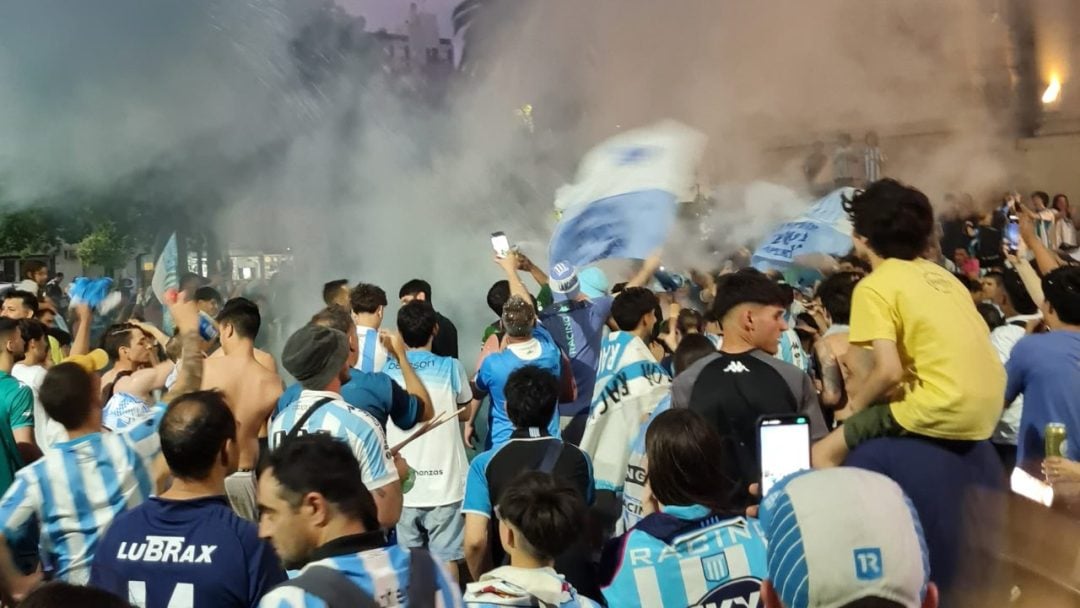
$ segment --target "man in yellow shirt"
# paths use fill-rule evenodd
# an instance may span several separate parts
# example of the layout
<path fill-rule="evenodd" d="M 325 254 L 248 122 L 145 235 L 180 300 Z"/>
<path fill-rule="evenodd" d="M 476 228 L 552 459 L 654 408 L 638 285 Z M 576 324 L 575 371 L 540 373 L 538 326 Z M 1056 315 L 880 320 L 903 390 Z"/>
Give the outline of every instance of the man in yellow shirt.
<path fill-rule="evenodd" d="M 844 205 L 852 218 L 855 252 L 870 263 L 873 270 L 854 290 L 850 323 L 851 350 L 847 361 L 859 381 L 851 388 L 847 406 L 837 414 L 846 423 L 812 448 L 815 467 L 841 465 L 849 450 L 872 437 L 915 435 L 951 440 L 983 440 L 989 438 L 1003 409 L 1005 372 L 989 340 L 989 330 L 975 308 L 967 289 L 945 269 L 921 257 L 934 233 L 933 209 L 924 193 L 887 178 L 874 183 Z"/>

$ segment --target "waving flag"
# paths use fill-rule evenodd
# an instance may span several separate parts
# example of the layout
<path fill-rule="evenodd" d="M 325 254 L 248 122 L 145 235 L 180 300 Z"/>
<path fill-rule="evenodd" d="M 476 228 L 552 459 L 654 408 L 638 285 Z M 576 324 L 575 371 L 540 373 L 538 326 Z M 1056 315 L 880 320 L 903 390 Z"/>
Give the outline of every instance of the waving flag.
<path fill-rule="evenodd" d="M 843 208 L 843 198 L 852 196 L 854 189 L 849 187 L 839 189 L 818 200 L 806 213 L 794 220 L 783 224 L 761 243 L 752 258 L 752 265 L 760 270 L 788 270 L 797 265 L 797 258 L 814 254 L 824 254 L 834 256 L 842 256 L 848 253 L 852 247 L 852 228 L 849 217 Z"/>
<path fill-rule="evenodd" d="M 563 214 L 549 245 L 549 261 L 553 264 L 564 260 L 578 268 L 605 258 L 644 258 L 663 244 L 674 221 L 678 197 L 689 190 L 694 180 L 694 171 L 704 149 L 705 136 L 692 129 L 671 120 L 653 126 L 626 132 L 604 142 L 587 154 L 579 167 L 577 183 L 559 188 L 554 206 Z"/>
<path fill-rule="evenodd" d="M 168 310 L 167 305 L 171 298 L 175 298 L 179 287 L 178 260 L 178 253 L 175 233 L 173 233 L 167 242 L 157 260 L 151 282 L 151 287 L 155 296 L 163 306 L 163 328 L 167 335 L 171 335 L 173 328 L 172 320 Z"/>

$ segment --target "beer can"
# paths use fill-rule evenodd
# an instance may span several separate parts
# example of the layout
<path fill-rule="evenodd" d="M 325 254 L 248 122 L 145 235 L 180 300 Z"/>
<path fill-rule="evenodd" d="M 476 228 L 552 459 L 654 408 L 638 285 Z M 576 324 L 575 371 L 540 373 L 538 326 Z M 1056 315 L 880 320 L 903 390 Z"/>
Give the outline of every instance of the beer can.
<path fill-rule="evenodd" d="M 1066 426 L 1061 423 L 1048 423 L 1045 428 L 1044 434 L 1045 448 L 1045 457 L 1063 457 L 1064 445 L 1066 438 Z"/>

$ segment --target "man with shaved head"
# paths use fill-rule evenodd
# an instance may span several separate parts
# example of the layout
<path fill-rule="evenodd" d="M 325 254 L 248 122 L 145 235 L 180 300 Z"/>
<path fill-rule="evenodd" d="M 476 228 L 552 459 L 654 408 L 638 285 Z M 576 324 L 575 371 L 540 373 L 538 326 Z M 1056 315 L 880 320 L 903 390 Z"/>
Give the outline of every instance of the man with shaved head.
<path fill-rule="evenodd" d="M 161 450 L 174 482 L 167 491 L 118 517 L 104 536 L 93 563 L 90 584 L 128 598 L 139 606 L 206 605 L 237 607 L 252 607 L 271 587 L 286 579 L 273 548 L 259 539 L 256 525 L 237 516 L 225 496 L 225 477 L 236 471 L 239 454 L 236 422 L 220 391 L 199 391 L 179 396 L 169 405 L 160 425 Z"/>

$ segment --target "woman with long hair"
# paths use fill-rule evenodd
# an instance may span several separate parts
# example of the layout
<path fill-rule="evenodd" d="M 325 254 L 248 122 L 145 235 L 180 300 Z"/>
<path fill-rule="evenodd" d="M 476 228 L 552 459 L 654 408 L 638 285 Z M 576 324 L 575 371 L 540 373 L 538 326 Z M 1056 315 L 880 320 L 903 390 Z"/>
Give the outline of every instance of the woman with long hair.
<path fill-rule="evenodd" d="M 609 606 L 684 607 L 694 605 L 727 605 L 724 600 L 731 600 L 734 606 L 756 592 L 767 571 L 765 540 L 757 520 L 744 517 L 736 482 L 726 475 L 723 465 L 725 456 L 716 452 L 723 443 L 718 432 L 700 415 L 685 409 L 672 409 L 657 416 L 651 423 L 645 437 L 646 459 L 645 465 L 644 518 L 633 529 L 607 543 L 601 562 L 601 588 Z"/>
<path fill-rule="evenodd" d="M 1069 200 L 1067 196 L 1059 193 L 1054 196 L 1052 207 L 1055 217 L 1052 235 L 1052 244 L 1054 249 L 1071 249 L 1077 247 L 1077 231 L 1073 222 Z"/>

